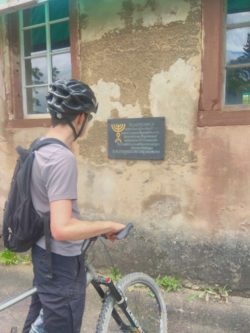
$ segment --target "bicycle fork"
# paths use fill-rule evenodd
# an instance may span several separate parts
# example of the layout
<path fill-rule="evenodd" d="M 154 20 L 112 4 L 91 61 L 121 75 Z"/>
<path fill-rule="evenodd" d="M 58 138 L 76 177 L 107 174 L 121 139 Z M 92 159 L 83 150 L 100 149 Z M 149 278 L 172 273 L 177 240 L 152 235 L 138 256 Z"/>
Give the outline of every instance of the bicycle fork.
<path fill-rule="evenodd" d="M 110 293 L 114 299 L 116 303 L 122 310 L 128 320 L 130 324 L 129 326 L 124 323 L 121 317 L 115 308 L 113 308 L 112 312 L 112 316 L 115 321 L 122 331 L 134 333 L 146 333 L 139 324 L 133 314 L 129 309 L 127 303 L 127 301 L 122 292 L 116 287 L 111 278 L 104 277 L 100 276 L 98 276 L 91 282 L 94 287 L 98 293 L 100 297 L 104 300 L 106 295 L 102 288 L 99 286 L 102 285 L 107 286 L 109 290 Z"/>

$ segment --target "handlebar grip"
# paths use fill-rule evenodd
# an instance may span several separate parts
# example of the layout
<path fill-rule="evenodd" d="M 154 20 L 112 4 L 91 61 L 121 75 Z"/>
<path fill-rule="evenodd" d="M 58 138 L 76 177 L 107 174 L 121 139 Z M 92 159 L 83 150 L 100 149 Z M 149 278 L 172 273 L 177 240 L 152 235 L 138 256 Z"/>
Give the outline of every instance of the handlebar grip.
<path fill-rule="evenodd" d="M 131 229 L 134 227 L 132 223 L 129 223 L 124 229 L 117 233 L 116 234 L 116 239 L 120 240 L 126 238 L 128 235 Z"/>

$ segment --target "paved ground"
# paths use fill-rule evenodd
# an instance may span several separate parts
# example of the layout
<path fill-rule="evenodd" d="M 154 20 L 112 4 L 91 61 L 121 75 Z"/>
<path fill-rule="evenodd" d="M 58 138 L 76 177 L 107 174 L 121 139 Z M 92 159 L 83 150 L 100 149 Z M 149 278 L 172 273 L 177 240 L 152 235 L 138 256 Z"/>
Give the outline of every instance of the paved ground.
<path fill-rule="evenodd" d="M 176 293 L 165 293 L 164 296 L 168 307 L 169 323 L 169 333 L 250 333 L 250 298 L 230 297 L 228 303 L 208 302 L 198 299 L 190 300 L 194 295 L 194 291 L 186 290 Z M 31 266 L 19 265 L 7 267 L 5 266 L 0 266 L 1 271 L 0 280 L 1 285 L 0 290 L 0 302 L 4 301 L 9 297 L 15 296 L 21 292 L 30 288 L 32 279 Z M 14 306 L 11 309 L 0 312 L 0 333 L 10 333 L 11 326 L 17 326 L 20 333 L 23 322 L 28 308 L 29 300 L 26 300 Z M 87 296 L 87 309 L 84 318 L 84 327 L 81 333 L 95 333 L 95 325 L 101 305 L 99 300 L 93 289 L 89 286 Z"/>

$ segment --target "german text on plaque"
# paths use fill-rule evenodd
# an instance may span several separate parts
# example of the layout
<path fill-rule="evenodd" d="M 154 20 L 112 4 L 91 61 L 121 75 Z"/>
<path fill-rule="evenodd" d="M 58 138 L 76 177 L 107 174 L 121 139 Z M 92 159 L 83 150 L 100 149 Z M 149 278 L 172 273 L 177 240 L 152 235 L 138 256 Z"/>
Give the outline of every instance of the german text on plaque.
<path fill-rule="evenodd" d="M 108 120 L 108 154 L 110 159 L 121 159 L 144 160 L 164 160 L 165 128 L 165 117 L 149 117 L 151 118 L 115 119 Z"/>

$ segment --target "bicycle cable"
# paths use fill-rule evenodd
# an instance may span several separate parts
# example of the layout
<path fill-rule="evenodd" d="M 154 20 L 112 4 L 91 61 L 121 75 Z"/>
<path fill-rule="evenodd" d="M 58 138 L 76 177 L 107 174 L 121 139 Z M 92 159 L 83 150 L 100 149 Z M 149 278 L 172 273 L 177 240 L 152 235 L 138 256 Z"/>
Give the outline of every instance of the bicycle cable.
<path fill-rule="evenodd" d="M 115 266 L 114 262 L 111 256 L 107 246 L 105 242 L 102 238 L 97 239 L 100 240 L 100 241 L 102 244 L 110 261 L 112 267 L 116 267 Z"/>

